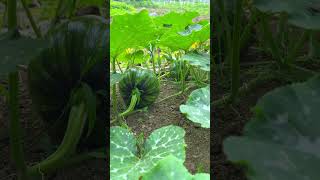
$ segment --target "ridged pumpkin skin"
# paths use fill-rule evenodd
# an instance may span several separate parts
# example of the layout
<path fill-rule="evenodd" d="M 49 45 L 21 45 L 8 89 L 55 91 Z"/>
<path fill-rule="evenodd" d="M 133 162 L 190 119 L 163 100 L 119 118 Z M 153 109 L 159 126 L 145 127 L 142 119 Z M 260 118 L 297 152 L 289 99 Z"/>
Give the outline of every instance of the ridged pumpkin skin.
<path fill-rule="evenodd" d="M 121 95 L 127 105 L 129 105 L 131 100 L 132 92 L 135 88 L 137 88 L 141 94 L 139 102 L 136 104 L 135 109 L 143 108 L 148 106 L 155 102 L 160 92 L 160 86 L 159 82 L 157 78 L 151 71 L 140 69 L 133 68 L 126 71 L 123 78 L 122 79 L 119 83 L 119 87 Z"/>
<path fill-rule="evenodd" d="M 80 81 L 88 84 L 94 92 L 101 90 L 105 90 L 107 85 L 107 65 L 106 59 L 109 49 L 107 45 L 108 39 L 108 34 L 107 23 L 104 19 L 97 16 L 83 16 L 64 22 L 48 33 L 49 48 L 45 49 L 36 59 L 31 62 L 28 68 L 28 74 L 29 86 L 32 102 L 48 127 L 49 135 L 54 143 L 60 144 L 64 135 L 68 119 L 70 108 L 65 108 L 71 96 L 71 91 L 78 86 Z M 107 115 L 106 110 L 106 98 L 97 96 L 97 120 L 91 136 L 87 139 L 90 145 L 96 146 L 103 145 L 105 136 L 105 131 Z M 90 62 L 90 68 L 85 68 Z M 86 134 L 86 126 L 83 134 Z"/>

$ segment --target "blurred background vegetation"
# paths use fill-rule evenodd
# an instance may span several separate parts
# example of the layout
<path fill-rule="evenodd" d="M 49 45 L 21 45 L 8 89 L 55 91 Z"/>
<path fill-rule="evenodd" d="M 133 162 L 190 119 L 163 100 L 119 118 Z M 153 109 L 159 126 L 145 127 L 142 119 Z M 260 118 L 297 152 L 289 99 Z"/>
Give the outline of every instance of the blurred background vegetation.
<path fill-rule="evenodd" d="M 107 9 L 110 2 L 109 0 L 67 0 L 69 1 L 63 0 L 25 0 L 32 15 L 40 31 L 44 34 L 48 31 L 49 27 L 53 20 L 56 15 L 56 11 L 59 3 L 63 4 L 63 8 L 75 7 L 73 12 L 71 16 L 78 16 L 90 14 L 103 16 L 103 17 L 107 18 Z M 18 27 L 21 34 L 25 36 L 34 37 L 36 36 L 32 28 L 28 18 L 20 0 L 17 3 L 17 15 Z M 7 0 L 0 0 L 0 33 L 7 32 L 7 25 L 6 8 Z M 63 19 L 67 17 L 63 16 L 58 19 Z"/>
<path fill-rule="evenodd" d="M 120 0 L 114 1 L 116 0 L 111 0 L 111 16 L 127 13 L 131 13 L 143 9 L 148 9 L 151 14 L 155 14 L 158 15 L 166 13 L 170 11 L 180 12 L 187 11 L 195 11 L 199 12 L 201 16 L 209 16 L 210 10 L 210 1 L 208 0 Z"/>

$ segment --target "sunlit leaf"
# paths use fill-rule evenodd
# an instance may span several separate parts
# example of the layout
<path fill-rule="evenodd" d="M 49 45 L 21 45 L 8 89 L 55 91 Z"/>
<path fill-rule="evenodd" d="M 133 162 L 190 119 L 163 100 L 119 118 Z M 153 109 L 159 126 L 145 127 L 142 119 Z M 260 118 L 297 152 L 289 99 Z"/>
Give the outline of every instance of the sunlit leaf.
<path fill-rule="evenodd" d="M 207 87 L 198 89 L 193 91 L 190 95 L 185 105 L 181 105 L 180 107 L 180 111 L 184 114 L 185 114 L 188 119 L 196 123 L 200 123 L 201 127 L 208 128 L 210 128 L 210 90 L 208 85 Z"/>
<path fill-rule="evenodd" d="M 110 54 L 111 58 L 114 58 L 124 51 L 128 48 L 135 48 L 141 46 L 146 46 L 152 41 L 156 39 L 157 32 L 156 27 L 153 22 L 147 11 L 145 10 L 135 14 L 129 14 L 114 16 L 112 19 L 110 35 L 111 36 L 110 47 Z"/>
<path fill-rule="evenodd" d="M 110 132 L 110 158 L 111 156 L 110 165 L 110 170 L 111 180 L 138 180 L 142 174 L 147 172 L 151 169 L 156 165 L 158 161 L 166 157 L 171 154 L 180 160 L 185 161 L 185 145 L 184 138 L 185 132 L 182 128 L 175 126 L 170 125 L 156 130 L 151 134 L 144 144 L 143 148 L 143 154 L 139 154 L 137 146 L 137 141 L 133 134 L 124 128 L 118 127 L 112 127 Z"/>
<path fill-rule="evenodd" d="M 183 164 L 183 161 L 179 160 L 174 156 L 170 155 L 165 158 L 159 161 L 157 165 L 148 172 L 142 176 L 142 180 L 193 180 L 210 180 L 210 175 L 205 173 L 199 173 L 194 175 L 190 174 L 186 168 Z"/>

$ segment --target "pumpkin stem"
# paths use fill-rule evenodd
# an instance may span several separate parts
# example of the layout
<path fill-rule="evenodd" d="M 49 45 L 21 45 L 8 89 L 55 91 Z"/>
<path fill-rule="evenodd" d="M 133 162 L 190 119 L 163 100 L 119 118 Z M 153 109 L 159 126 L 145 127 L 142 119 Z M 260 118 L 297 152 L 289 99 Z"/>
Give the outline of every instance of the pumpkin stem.
<path fill-rule="evenodd" d="M 125 111 L 120 114 L 120 116 L 124 117 L 125 116 L 126 116 L 133 111 L 137 103 L 139 102 L 140 98 L 140 94 L 141 94 L 139 90 L 136 87 L 132 92 L 131 100 L 129 106 Z"/>

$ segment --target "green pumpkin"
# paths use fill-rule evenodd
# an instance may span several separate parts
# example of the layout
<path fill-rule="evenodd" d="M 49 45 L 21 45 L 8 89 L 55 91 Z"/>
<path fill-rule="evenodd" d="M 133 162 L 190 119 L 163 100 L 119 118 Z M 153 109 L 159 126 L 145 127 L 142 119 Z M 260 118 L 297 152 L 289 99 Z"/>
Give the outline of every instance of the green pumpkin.
<path fill-rule="evenodd" d="M 107 57 L 109 50 L 108 43 L 108 32 L 106 20 L 97 16 L 84 16 L 69 20 L 59 25 L 49 32 L 46 38 L 49 43 L 49 47 L 44 50 L 36 59 L 31 62 L 28 68 L 28 74 L 29 86 L 32 102 L 38 112 L 47 126 L 49 135 L 54 144 L 60 144 L 66 129 L 70 109 L 67 105 L 73 90 L 79 87 L 79 83 L 83 82 L 89 85 L 93 92 L 106 89 L 107 83 Z M 107 109 L 106 98 L 96 94 L 97 108 L 97 117 L 94 129 L 89 137 L 86 141 L 87 145 L 99 146 L 104 145 L 106 121 L 108 114 L 104 111 Z"/>
<path fill-rule="evenodd" d="M 150 71 L 146 70 L 133 68 L 126 71 L 122 79 L 119 83 L 119 85 L 120 93 L 126 105 L 130 104 L 131 97 L 135 90 L 138 90 L 140 95 L 139 100 L 136 105 L 135 109 L 143 108 L 148 106 L 155 102 L 160 92 L 160 84 L 158 79 L 154 73 Z"/>

